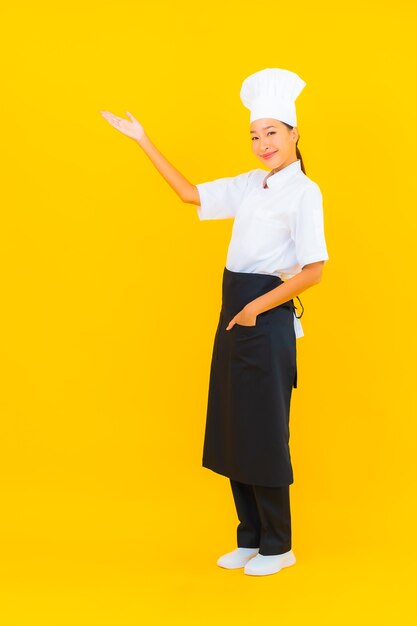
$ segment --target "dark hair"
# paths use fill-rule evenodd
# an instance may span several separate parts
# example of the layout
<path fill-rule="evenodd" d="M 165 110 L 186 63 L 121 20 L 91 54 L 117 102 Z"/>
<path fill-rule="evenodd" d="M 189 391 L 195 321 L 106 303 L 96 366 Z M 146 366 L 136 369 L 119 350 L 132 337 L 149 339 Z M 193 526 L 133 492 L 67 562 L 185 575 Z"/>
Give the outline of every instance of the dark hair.
<path fill-rule="evenodd" d="M 296 143 L 296 155 L 299 160 L 300 158 L 301 166 L 301 170 L 302 170 L 304 174 L 306 174 L 302 157 L 299 149 L 297 145 L 300 137 L 300 134 L 299 136 Z M 290 130 L 292 130 L 294 127 L 284 122 L 281 122 Z"/>

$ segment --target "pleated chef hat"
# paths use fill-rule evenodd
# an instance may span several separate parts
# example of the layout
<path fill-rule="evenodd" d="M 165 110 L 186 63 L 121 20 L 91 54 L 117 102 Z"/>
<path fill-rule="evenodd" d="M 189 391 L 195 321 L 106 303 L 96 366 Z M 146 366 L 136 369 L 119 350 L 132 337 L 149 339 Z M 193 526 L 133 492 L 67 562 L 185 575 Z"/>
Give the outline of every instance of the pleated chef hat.
<path fill-rule="evenodd" d="M 250 122 L 262 118 L 272 118 L 290 124 L 292 127 L 297 125 L 295 101 L 307 83 L 299 77 L 296 73 L 285 69 L 275 68 L 266 68 L 252 74 L 243 81 L 240 92 L 240 97 L 243 103 L 250 111 Z"/>

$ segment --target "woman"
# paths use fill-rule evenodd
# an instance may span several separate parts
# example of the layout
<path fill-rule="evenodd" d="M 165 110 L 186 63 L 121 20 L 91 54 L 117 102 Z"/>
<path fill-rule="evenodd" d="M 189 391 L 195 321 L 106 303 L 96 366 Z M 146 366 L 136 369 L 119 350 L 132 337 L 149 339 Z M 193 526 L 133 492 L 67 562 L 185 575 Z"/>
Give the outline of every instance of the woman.
<path fill-rule="evenodd" d="M 229 478 L 239 522 L 237 529 L 237 548 L 221 556 L 216 564 L 227 569 L 244 568 L 244 573 L 252 575 L 272 574 L 297 562 L 291 547 L 291 523 L 289 487 L 294 481 L 289 446 L 289 419 L 292 388 L 297 387 L 296 338 L 304 335 L 295 311 L 293 297 L 320 282 L 324 263 L 328 258 L 324 232 L 322 198 L 319 186 L 307 177 L 297 145 L 299 138 L 294 101 L 306 84 L 297 74 L 280 68 L 266 68 L 244 79 L 240 94 L 242 102 L 250 111 L 250 138 L 254 155 L 272 171 L 254 169 L 236 176 L 218 179 L 193 185 L 169 163 L 151 142 L 140 123 L 128 112 L 130 122 L 102 110 L 102 115 L 115 127 L 138 142 L 161 174 L 184 202 L 195 204 L 200 220 L 233 218 L 234 222 L 222 283 L 222 304 L 212 354 L 202 466 Z"/>

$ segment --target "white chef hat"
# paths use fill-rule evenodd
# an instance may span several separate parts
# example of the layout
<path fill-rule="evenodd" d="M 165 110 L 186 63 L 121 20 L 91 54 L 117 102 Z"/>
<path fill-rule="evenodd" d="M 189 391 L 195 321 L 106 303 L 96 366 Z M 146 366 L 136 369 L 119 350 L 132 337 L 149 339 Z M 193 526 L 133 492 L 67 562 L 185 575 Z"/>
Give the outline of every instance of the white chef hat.
<path fill-rule="evenodd" d="M 289 124 L 293 127 L 297 125 L 295 101 L 307 83 L 299 77 L 296 73 L 285 69 L 275 68 L 266 68 L 252 74 L 243 81 L 240 92 L 240 97 L 243 103 L 250 111 L 250 122 L 262 118 L 273 118 Z"/>

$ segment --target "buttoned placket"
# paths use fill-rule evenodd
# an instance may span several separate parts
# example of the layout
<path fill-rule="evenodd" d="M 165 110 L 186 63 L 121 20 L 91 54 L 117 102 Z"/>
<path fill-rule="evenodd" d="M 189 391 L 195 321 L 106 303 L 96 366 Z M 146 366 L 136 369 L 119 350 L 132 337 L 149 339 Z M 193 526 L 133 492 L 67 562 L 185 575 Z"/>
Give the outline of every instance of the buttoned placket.
<path fill-rule="evenodd" d="M 298 159 L 281 170 L 279 170 L 272 175 L 268 175 L 263 180 L 263 189 L 266 190 L 281 187 L 300 172 L 301 172 L 301 161 Z M 293 303 L 294 308 L 293 311 L 293 322 L 296 339 L 305 335 L 300 320 L 304 312 L 304 308 L 300 298 L 296 296 L 300 303 L 302 308 L 301 315 L 296 316 L 296 307 Z M 264 187 L 264 183 L 266 183 L 267 187 Z"/>

